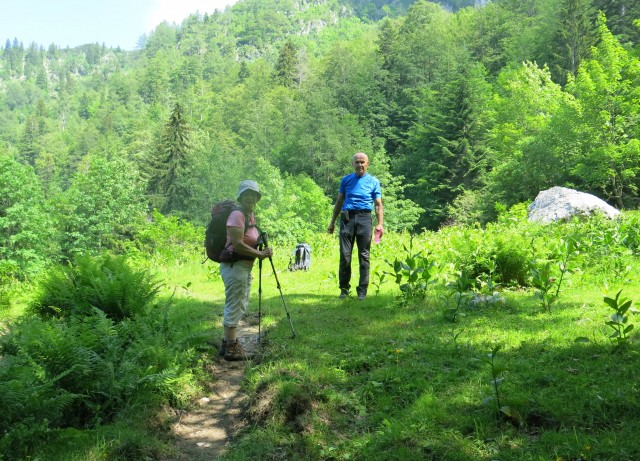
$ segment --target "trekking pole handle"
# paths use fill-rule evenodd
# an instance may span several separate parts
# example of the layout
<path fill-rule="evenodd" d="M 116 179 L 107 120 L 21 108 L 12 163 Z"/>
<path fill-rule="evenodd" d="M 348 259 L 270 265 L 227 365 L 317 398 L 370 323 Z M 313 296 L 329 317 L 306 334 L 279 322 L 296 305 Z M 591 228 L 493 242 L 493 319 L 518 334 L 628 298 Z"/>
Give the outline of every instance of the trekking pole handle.
<path fill-rule="evenodd" d="M 268 238 L 267 233 L 263 231 L 263 232 L 260 233 L 258 239 L 257 244 L 260 248 L 260 246 L 266 247 L 265 248 L 269 246 L 268 242 Z"/>

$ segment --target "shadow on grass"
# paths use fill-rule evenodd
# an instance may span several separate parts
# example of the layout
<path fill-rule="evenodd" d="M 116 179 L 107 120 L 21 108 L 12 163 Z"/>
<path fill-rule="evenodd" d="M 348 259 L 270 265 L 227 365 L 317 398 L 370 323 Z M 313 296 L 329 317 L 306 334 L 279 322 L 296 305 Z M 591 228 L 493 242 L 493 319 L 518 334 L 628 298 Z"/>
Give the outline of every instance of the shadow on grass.
<path fill-rule="evenodd" d="M 584 316 L 581 303 L 558 303 L 550 313 L 540 313 L 533 302 L 520 309 L 491 307 L 468 311 L 458 324 L 445 321 L 441 305 L 433 301 L 399 308 L 393 295 L 371 295 L 364 301 L 340 300 L 335 296 L 284 292 L 261 297 L 265 342 L 264 357 L 248 373 L 255 402 L 268 392 L 271 403 L 257 418 L 255 429 L 244 434 L 246 446 L 259 442 L 259 432 L 280 420 L 290 423 L 272 428 L 285 440 L 294 432 L 299 440 L 298 451 L 308 450 L 310 434 L 323 445 L 336 447 L 336 451 L 353 459 L 477 459 L 546 459 L 557 456 L 577 460 L 588 446 L 593 459 L 640 459 L 633 433 L 639 429 L 640 396 L 635 372 L 640 365 L 636 342 L 627 353 L 617 353 L 605 337 L 599 342 L 574 343 L 575 336 L 588 336 L 588 329 L 602 326 L 604 319 L 595 319 L 580 332 L 579 320 Z M 202 334 L 221 334 L 222 304 L 183 298 L 175 301 L 170 317 L 181 327 Z M 498 410 L 488 357 L 496 343 L 504 346 L 494 357 L 499 370 L 501 405 L 513 409 L 509 418 Z M 321 426 L 313 427 L 313 414 L 323 414 Z M 256 314 L 259 299 L 252 295 L 250 312 Z M 304 452 L 309 459 L 325 459 L 316 453 Z M 292 325 L 297 335 L 291 339 Z"/>

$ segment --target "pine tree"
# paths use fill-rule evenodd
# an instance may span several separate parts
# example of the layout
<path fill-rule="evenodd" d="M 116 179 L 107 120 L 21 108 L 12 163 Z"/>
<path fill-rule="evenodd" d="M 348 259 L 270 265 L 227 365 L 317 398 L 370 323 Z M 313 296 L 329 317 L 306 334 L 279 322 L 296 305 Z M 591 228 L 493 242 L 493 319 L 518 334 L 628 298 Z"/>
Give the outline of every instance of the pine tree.
<path fill-rule="evenodd" d="M 33 167 L 40 151 L 39 139 L 40 133 L 39 124 L 37 118 L 32 116 L 25 121 L 24 130 L 20 139 L 19 146 L 20 158 L 23 163 Z"/>
<path fill-rule="evenodd" d="M 279 84 L 285 86 L 290 87 L 300 82 L 296 77 L 296 69 L 298 64 L 298 60 L 297 56 L 298 50 L 297 46 L 290 40 L 286 40 L 280 51 L 273 73 L 274 80 Z"/>
<path fill-rule="evenodd" d="M 147 169 L 147 173 L 149 177 L 148 190 L 151 195 L 151 203 L 165 214 L 182 211 L 184 207 L 189 194 L 186 185 L 191 164 L 191 147 L 189 139 L 189 128 L 185 119 L 182 106 L 176 103 L 158 146 L 157 157 L 150 162 Z"/>
<path fill-rule="evenodd" d="M 418 226 L 435 229 L 447 219 L 447 207 L 459 196 L 466 191 L 477 187 L 484 169 L 484 125 L 486 121 L 481 114 L 489 96 L 489 87 L 485 79 L 483 66 L 463 68 L 458 79 L 451 81 L 444 90 L 442 95 L 427 93 L 422 101 L 419 118 L 411 128 L 404 151 L 406 156 L 402 162 L 403 167 L 400 172 L 406 176 L 407 182 L 415 184 L 406 195 L 427 210 Z"/>
<path fill-rule="evenodd" d="M 622 44 L 629 44 L 640 45 L 640 28 L 634 25 L 634 20 L 640 19 L 640 3 L 636 0 L 594 0 L 595 8 L 604 12 L 607 19 L 607 24 L 609 29 L 612 33 Z"/>
<path fill-rule="evenodd" d="M 563 0 L 559 15 L 560 19 L 553 43 L 553 54 L 551 58 L 550 68 L 555 81 L 565 85 L 568 74 L 575 76 L 581 61 L 589 56 L 590 49 L 594 45 L 596 40 L 594 20 L 595 12 L 591 6 L 591 0 Z"/>

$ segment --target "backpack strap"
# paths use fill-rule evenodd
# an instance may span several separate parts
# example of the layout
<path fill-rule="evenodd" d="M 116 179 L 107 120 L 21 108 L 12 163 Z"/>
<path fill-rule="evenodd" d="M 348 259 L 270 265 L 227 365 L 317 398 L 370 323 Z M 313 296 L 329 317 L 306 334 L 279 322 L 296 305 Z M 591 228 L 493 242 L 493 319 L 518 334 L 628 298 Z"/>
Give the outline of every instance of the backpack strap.
<path fill-rule="evenodd" d="M 258 231 L 260 235 L 261 231 L 257 224 L 250 224 L 250 216 L 242 207 L 238 205 L 231 211 L 241 211 L 245 218 L 244 234 L 246 234 L 247 230 L 253 227 L 255 227 Z M 246 260 L 253 261 L 257 258 L 251 256 L 247 256 L 241 255 L 234 250 L 231 254 L 231 264 L 238 260 Z M 232 244 L 230 243 L 224 248 L 226 249 Z"/>

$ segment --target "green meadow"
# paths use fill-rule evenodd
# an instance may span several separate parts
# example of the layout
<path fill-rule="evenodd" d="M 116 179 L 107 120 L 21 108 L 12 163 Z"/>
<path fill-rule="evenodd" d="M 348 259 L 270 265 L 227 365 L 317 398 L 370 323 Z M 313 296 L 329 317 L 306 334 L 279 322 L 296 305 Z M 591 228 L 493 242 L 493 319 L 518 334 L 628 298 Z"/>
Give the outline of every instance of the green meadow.
<path fill-rule="evenodd" d="M 274 242 L 274 258 L 254 267 L 251 316 L 261 311 L 262 344 L 257 358 L 245 366 L 243 417 L 248 423 L 234 440 L 223 460 L 640 460 L 637 434 L 640 429 L 639 346 L 634 326 L 640 319 L 634 312 L 638 294 L 638 213 L 626 213 L 616 222 L 599 218 L 545 226 L 531 225 L 517 209 L 484 228 L 454 227 L 417 235 L 388 234 L 372 250 L 371 284 L 367 300 L 340 299 L 337 281 L 338 242 L 334 236 L 318 235 L 313 242 L 310 271 L 287 271 L 294 243 Z M 215 263 L 204 263 L 194 246 L 194 252 L 177 249 L 145 258 L 129 256 L 130 271 L 110 296 L 136 295 L 135 313 L 118 318 L 94 306 L 80 315 L 71 315 L 62 308 L 47 314 L 42 306 L 64 299 L 61 279 L 53 277 L 57 289 L 39 287 L 3 312 L 5 333 L 1 338 L 2 459 L 92 460 L 113 459 L 164 459 L 174 450 L 167 432 L 174 410 L 187 410 L 203 395 L 207 382 L 220 378 L 207 371 L 218 358 L 215 346 L 222 336 L 223 287 Z M 85 269 L 103 288 L 114 279 L 97 275 L 117 263 L 88 262 Z M 145 303 L 142 288 L 147 287 L 154 298 Z M 138 292 L 123 289 L 134 279 Z"/>

